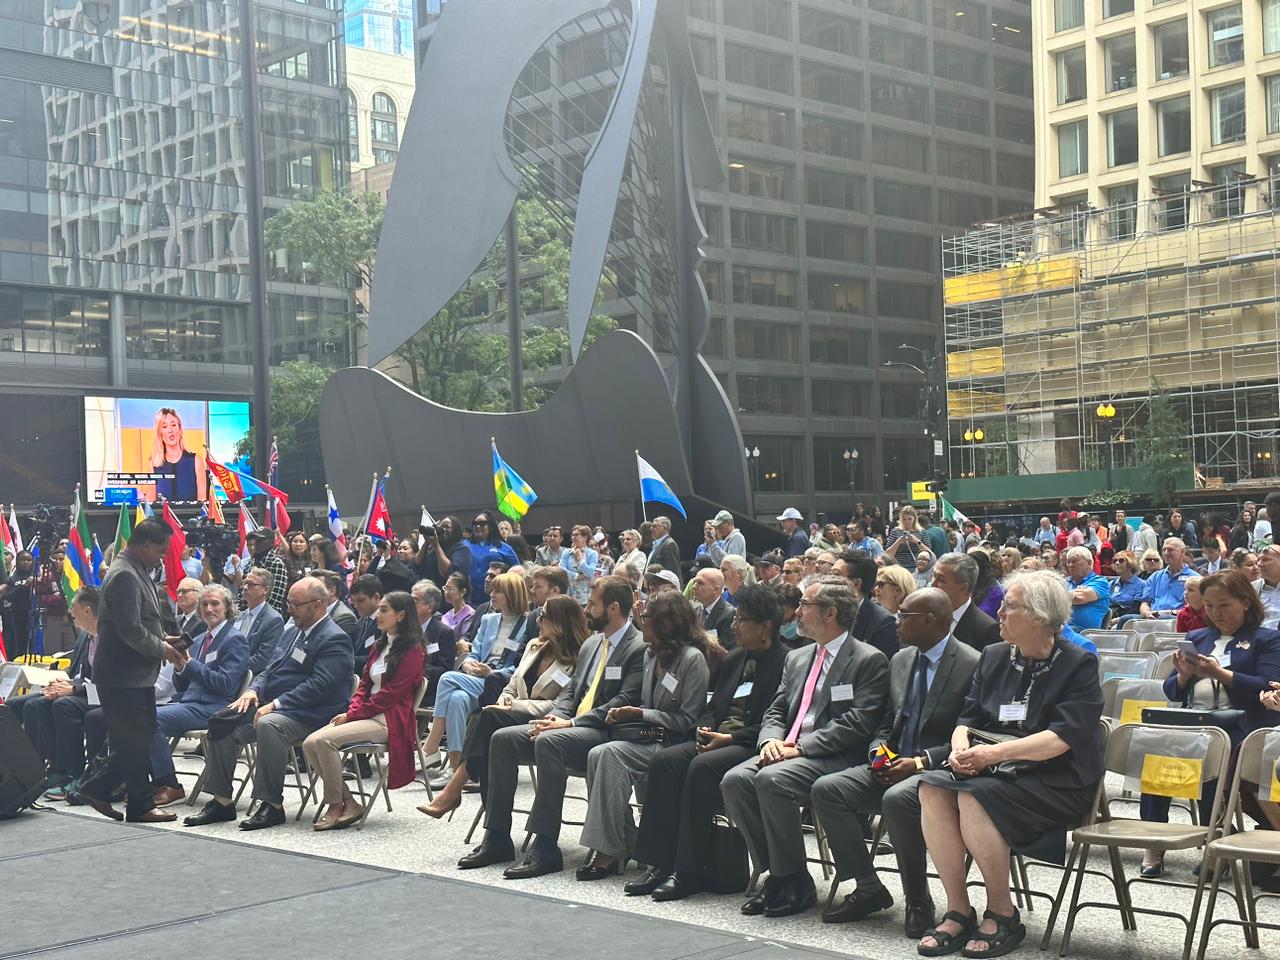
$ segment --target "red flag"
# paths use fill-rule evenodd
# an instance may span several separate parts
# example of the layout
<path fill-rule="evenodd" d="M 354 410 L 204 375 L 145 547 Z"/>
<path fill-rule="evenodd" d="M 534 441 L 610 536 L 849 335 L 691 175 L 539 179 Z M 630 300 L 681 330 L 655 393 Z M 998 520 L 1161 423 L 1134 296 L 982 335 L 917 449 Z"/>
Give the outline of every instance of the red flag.
<path fill-rule="evenodd" d="M 385 497 L 385 483 L 379 484 L 370 514 L 367 531 L 371 537 L 385 540 L 394 541 L 395 537 Z"/>
<path fill-rule="evenodd" d="M 171 509 L 167 501 L 163 501 L 163 519 L 172 532 L 164 558 L 164 565 L 167 589 L 170 599 L 176 602 L 178 583 L 187 576 L 182 564 L 182 554 L 186 548 L 186 537 L 181 525 Z"/>
<path fill-rule="evenodd" d="M 205 457 L 207 466 L 227 494 L 229 501 L 234 504 L 244 499 L 245 493 L 238 475 L 214 459 L 207 451 Z M 212 500 L 212 490 L 210 496 Z"/>
<path fill-rule="evenodd" d="M 239 546 L 239 555 L 242 559 L 246 559 L 250 556 L 247 546 L 247 533 L 260 528 L 248 510 L 244 501 L 239 503 L 239 515 L 238 524 L 240 545 Z"/>
<path fill-rule="evenodd" d="M 214 487 L 210 483 L 207 493 L 207 515 L 211 523 L 221 525 L 225 525 L 225 518 L 222 510 L 217 498 Z"/>
<path fill-rule="evenodd" d="M 279 498 L 273 498 L 272 502 L 274 509 L 275 521 L 274 526 L 280 538 L 287 533 L 291 526 L 291 520 L 287 508 L 287 501 L 284 501 Z"/>

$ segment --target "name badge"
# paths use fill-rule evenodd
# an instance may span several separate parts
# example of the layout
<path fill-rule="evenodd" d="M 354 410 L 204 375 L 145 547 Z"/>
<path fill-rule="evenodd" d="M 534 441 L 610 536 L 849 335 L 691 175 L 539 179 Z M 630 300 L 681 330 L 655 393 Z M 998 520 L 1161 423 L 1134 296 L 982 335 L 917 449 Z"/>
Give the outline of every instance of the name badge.
<path fill-rule="evenodd" d="M 434 654 L 438 653 L 440 648 L 438 643 L 431 643 L 427 645 L 427 654 Z"/>
<path fill-rule="evenodd" d="M 291 652 L 291 656 L 294 661 L 300 664 L 305 663 L 306 651 L 299 647 L 295 647 Z"/>
<path fill-rule="evenodd" d="M 386 664 L 384 660 L 383 662 L 375 663 L 371 668 L 370 673 L 371 677 L 378 677 L 384 675 L 386 671 Z"/>
<path fill-rule="evenodd" d="M 100 698 L 95 684 L 89 680 L 84 681 L 87 700 L 90 706 L 100 706 Z"/>
<path fill-rule="evenodd" d="M 999 718 L 1000 722 L 1021 722 L 1025 721 L 1027 713 L 1027 705 L 1024 703 L 1008 703 L 1000 706 L 999 711 Z"/>
<path fill-rule="evenodd" d="M 1224 668 L 1229 669 L 1231 660 L 1231 652 L 1225 652 L 1217 656 L 1218 663 Z"/>
<path fill-rule="evenodd" d="M 205 665 L 212 665 L 218 660 L 218 651 L 210 651 L 204 660 Z"/>
<path fill-rule="evenodd" d="M 733 699 L 740 699 L 748 696 L 752 693 L 753 687 L 753 681 L 748 681 L 740 684 L 736 689 L 733 695 Z"/>
<path fill-rule="evenodd" d="M 368 649 L 372 648 L 374 644 L 376 639 L 376 635 L 372 635 L 367 638 L 364 644 L 364 648 Z"/>
<path fill-rule="evenodd" d="M 674 693 L 678 685 L 678 679 L 672 674 L 668 673 L 663 676 L 660 681 L 661 685 L 669 692 Z"/>
<path fill-rule="evenodd" d="M 562 669 L 557 669 L 553 674 L 552 680 L 562 687 L 566 687 L 570 685 L 573 678 Z"/>
<path fill-rule="evenodd" d="M 622 680 L 622 670 L 621 666 L 606 666 L 604 677 L 605 680 Z"/>
<path fill-rule="evenodd" d="M 831 689 L 831 697 L 832 701 L 851 701 L 854 697 L 853 688 L 852 684 L 836 684 Z"/>

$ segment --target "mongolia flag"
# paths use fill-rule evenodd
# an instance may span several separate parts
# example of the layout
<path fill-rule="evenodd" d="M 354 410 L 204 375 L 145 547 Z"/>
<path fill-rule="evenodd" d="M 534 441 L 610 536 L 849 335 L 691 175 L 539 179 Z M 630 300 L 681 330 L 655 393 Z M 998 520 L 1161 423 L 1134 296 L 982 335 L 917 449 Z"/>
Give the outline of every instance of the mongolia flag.
<path fill-rule="evenodd" d="M 679 513 L 681 517 L 687 519 L 686 512 L 677 496 L 661 476 L 637 451 L 636 454 L 642 501 L 662 503 L 671 507 Z"/>
<path fill-rule="evenodd" d="M 496 441 L 491 439 L 495 494 L 498 511 L 515 522 L 519 522 L 537 499 L 537 495 L 531 486 L 516 473 L 501 457 L 496 447 Z"/>
<path fill-rule="evenodd" d="M 234 504 L 239 502 L 247 496 L 260 491 L 252 490 L 246 490 L 240 479 L 241 475 L 231 470 L 217 461 L 206 451 L 206 464 L 226 494 L 229 501 Z"/>
<path fill-rule="evenodd" d="M 378 485 L 369 519 L 367 533 L 375 539 L 394 541 L 395 535 L 392 526 L 385 495 L 385 479 Z"/>
<path fill-rule="evenodd" d="M 340 554 L 345 555 L 347 548 L 345 536 L 340 516 L 332 490 L 326 484 L 326 489 L 328 505 L 328 528 L 329 536 L 339 550 Z"/>
<path fill-rule="evenodd" d="M 187 576 L 182 564 L 182 555 L 186 548 L 186 537 L 181 525 L 166 500 L 162 505 L 162 518 L 172 531 L 163 561 L 167 588 L 170 599 L 176 602 L 178 584 Z"/>
<path fill-rule="evenodd" d="M 92 542 L 87 521 L 80 500 L 80 489 L 78 484 L 75 491 L 75 501 L 71 509 L 71 523 L 68 535 L 68 543 L 63 562 L 62 581 L 63 593 L 68 602 L 77 590 L 86 585 L 97 586 L 97 580 L 91 557 Z"/>

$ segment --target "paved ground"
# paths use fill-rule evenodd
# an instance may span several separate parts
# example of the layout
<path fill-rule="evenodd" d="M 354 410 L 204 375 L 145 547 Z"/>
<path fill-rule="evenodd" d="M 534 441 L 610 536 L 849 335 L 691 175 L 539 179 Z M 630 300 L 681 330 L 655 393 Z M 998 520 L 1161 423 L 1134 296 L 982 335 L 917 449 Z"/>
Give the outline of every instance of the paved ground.
<path fill-rule="evenodd" d="M 446 887 L 434 881 L 418 921 L 435 925 L 416 938 L 415 958 L 449 941 L 460 918 L 472 917 L 471 928 L 497 931 L 512 923 L 514 942 L 527 943 L 533 934 L 524 905 L 536 902 L 540 911 L 594 907 L 607 910 L 573 914 L 572 923 L 598 927 L 609 943 L 608 960 L 617 960 L 639 946 L 645 960 L 681 957 L 722 957 L 776 943 L 792 953 L 806 949 L 887 960 L 916 956 L 914 944 L 902 936 L 900 906 L 858 925 L 823 925 L 815 911 L 789 919 L 746 918 L 737 911 L 741 898 L 701 895 L 670 905 L 624 896 L 621 885 L 638 872 L 589 884 L 576 881 L 571 871 L 586 855 L 577 844 L 579 827 L 566 827 L 560 840 L 568 869 L 560 875 L 519 883 L 503 880 L 500 867 L 460 873 L 454 864 L 468 849 L 463 840 L 478 807 L 478 797 L 468 796 L 452 822 L 433 821 L 414 810 L 425 798 L 425 788 L 418 783 L 392 793 L 393 812 L 375 809 L 364 829 L 313 833 L 309 815 L 279 828 L 245 834 L 229 823 L 192 830 L 180 826 L 144 829 L 113 826 L 85 808 L 58 808 L 90 819 L 91 827 L 72 817 L 43 815 L 0 826 L 0 836 L 17 840 L 3 849 L 58 850 L 33 865 L 37 874 L 84 862 L 74 849 L 90 842 L 103 876 L 129 884 L 151 876 L 159 905 L 177 898 L 196 908 L 210 881 L 205 878 L 233 852 L 228 868 L 243 879 L 234 897 L 212 915 L 214 924 L 230 910 L 237 931 L 266 927 L 323 921 L 318 928 L 358 943 L 369 927 L 330 913 L 335 899 L 351 906 L 373 903 L 390 914 L 429 877 L 448 879 Z M 1140 916 L 1137 932 L 1124 932 L 1115 911 L 1085 911 L 1072 937 L 1071 956 L 1088 958 L 1159 960 L 1180 955 L 1183 926 L 1172 919 Z M 1239 930 L 1220 927 L 1208 945 L 1211 959 L 1280 955 L 1280 933 L 1262 931 L 1262 953 L 1247 951 Z M 1188 912 L 1194 890 L 1145 884 L 1134 889 L 1137 904 Z M 1193 883 L 1198 851 L 1169 855 L 1167 879 Z M 308 855 L 287 860 L 281 874 L 272 860 L 261 890 L 256 888 L 266 850 Z M 1111 884 L 1091 877 L 1086 879 L 1084 900 L 1115 902 Z M 1049 906 L 1042 899 L 1025 919 L 1036 944 L 1044 928 Z M 1060 872 L 1032 867 L 1032 888 L 1055 892 Z M 55 954 L 79 957 L 122 956 L 121 952 L 79 946 Z M 1262 904 L 1259 919 L 1280 924 L 1280 902 Z M 0 959 L 16 951 L 11 937 L 0 934 Z M 133 918 L 138 923 L 171 923 L 162 907 L 155 917 Z M 584 804 L 570 800 L 565 816 L 580 820 Z M 883 879 L 900 901 L 896 874 L 884 869 Z M 385 882 L 389 875 L 398 884 L 336 892 L 354 885 Z M 516 806 L 527 808 L 532 792 L 523 785 Z M 197 771 L 196 760 L 179 760 L 179 770 Z M 448 890 L 449 912 L 439 911 L 441 890 Z M 1129 875 L 1136 873 L 1137 855 L 1124 858 Z M 220 852 L 214 867 L 204 868 L 211 849 Z M 291 790 L 285 800 L 290 814 L 298 807 Z M 1222 898 L 1217 916 L 1233 908 Z M 179 804 L 174 810 L 183 816 L 194 809 Z M 583 783 L 571 781 L 571 792 L 582 793 Z M 333 949 L 297 955 L 337 955 Z M 935 880 L 935 898 L 942 904 L 942 890 Z M 4 863 L 4 874 L 24 864 Z M 669 951 L 670 936 L 684 946 Z M 825 892 L 818 866 L 812 873 Z M 495 898 L 494 890 L 517 896 Z M 892 867 L 891 856 L 878 861 Z"/>

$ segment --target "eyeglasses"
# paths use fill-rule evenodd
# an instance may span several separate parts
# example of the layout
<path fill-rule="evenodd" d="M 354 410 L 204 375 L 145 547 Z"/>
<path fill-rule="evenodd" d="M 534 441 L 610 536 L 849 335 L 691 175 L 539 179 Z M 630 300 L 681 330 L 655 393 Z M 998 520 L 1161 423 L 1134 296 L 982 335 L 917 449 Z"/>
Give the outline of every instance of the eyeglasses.
<path fill-rule="evenodd" d="M 830 601 L 817 600 L 813 600 L 805 598 L 800 600 L 798 606 L 803 607 L 827 607 L 832 605 Z"/>
<path fill-rule="evenodd" d="M 286 600 L 286 604 L 288 608 L 296 610 L 303 608 L 314 603 L 318 603 L 325 602 L 318 599 L 314 599 L 296 603 L 290 600 Z"/>
<path fill-rule="evenodd" d="M 1026 604 L 1014 603 L 1003 601 L 1000 605 L 998 609 L 1002 611 L 1005 610 L 1026 610 L 1030 608 Z"/>
<path fill-rule="evenodd" d="M 735 627 L 742 624 L 753 623 L 760 623 L 761 621 L 752 618 L 742 617 L 737 614 L 734 614 L 731 620 L 731 625 Z"/>
<path fill-rule="evenodd" d="M 927 616 L 932 615 L 926 611 L 909 611 L 899 610 L 893 615 L 896 623 L 901 624 L 904 618 L 911 616 Z"/>
<path fill-rule="evenodd" d="M 885 579 L 878 579 L 874 582 L 874 586 L 879 587 L 885 587 L 894 585 L 891 580 Z"/>
<path fill-rule="evenodd" d="M 818 561 L 816 564 L 817 567 L 822 568 L 830 568 L 834 566 L 834 561 Z"/>

